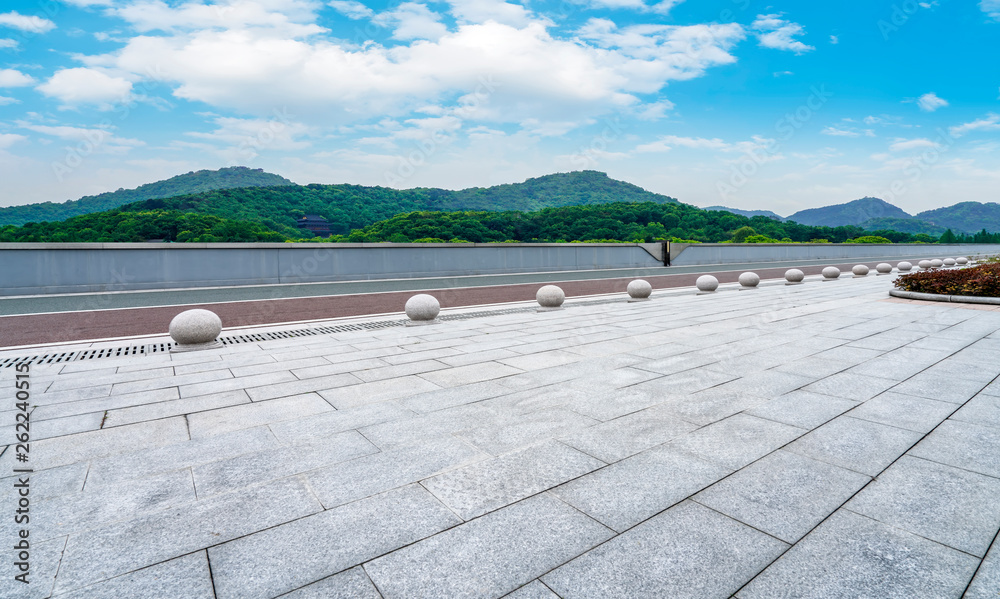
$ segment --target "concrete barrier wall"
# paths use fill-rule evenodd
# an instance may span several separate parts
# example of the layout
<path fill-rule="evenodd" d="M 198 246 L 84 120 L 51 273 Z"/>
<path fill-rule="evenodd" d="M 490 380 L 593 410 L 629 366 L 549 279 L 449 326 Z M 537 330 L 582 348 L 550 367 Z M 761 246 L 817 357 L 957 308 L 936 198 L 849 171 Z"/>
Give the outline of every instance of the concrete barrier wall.
<path fill-rule="evenodd" d="M 61 244 L 33 243 L 29 244 L 0 244 L 0 295 L 18 295 L 314 282 L 602 269 L 654 267 L 662 265 L 661 244 L 168 244 L 154 243 L 132 244 Z"/>
<path fill-rule="evenodd" d="M 950 257 L 980 254 L 1000 254 L 1000 245 L 973 244 L 938 245 L 934 244 L 670 244 L 670 263 L 674 266 L 685 266 L 797 261 L 798 260 L 889 259 L 895 257 Z"/>

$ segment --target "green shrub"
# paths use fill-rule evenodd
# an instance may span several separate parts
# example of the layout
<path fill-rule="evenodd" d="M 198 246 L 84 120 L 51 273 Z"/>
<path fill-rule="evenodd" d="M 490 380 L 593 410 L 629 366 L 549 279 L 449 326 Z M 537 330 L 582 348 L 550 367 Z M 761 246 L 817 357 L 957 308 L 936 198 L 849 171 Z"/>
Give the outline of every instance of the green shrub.
<path fill-rule="evenodd" d="M 756 235 L 752 235 L 745 238 L 744 243 L 781 243 L 777 240 L 772 238 L 766 235 L 758 234 Z"/>
<path fill-rule="evenodd" d="M 844 243 L 871 244 L 890 244 L 893 242 L 885 237 L 877 236 L 870 236 L 863 236 L 851 239 L 847 239 Z"/>

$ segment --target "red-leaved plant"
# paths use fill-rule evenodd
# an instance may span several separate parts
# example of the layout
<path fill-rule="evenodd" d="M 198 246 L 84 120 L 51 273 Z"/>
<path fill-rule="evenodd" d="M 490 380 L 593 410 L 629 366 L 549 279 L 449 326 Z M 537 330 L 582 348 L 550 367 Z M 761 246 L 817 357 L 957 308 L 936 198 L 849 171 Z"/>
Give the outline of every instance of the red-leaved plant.
<path fill-rule="evenodd" d="M 983 297 L 1000 297 L 1000 263 L 988 263 L 965 269 L 949 270 L 932 270 L 913 273 L 899 276 L 894 282 L 895 287 L 907 291 L 947 295 L 959 295 Z"/>

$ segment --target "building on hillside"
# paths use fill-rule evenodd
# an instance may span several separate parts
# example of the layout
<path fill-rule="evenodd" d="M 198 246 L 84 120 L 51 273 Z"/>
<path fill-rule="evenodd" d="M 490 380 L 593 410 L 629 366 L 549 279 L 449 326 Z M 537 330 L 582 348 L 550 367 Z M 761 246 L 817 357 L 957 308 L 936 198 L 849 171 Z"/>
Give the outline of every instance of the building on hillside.
<path fill-rule="evenodd" d="M 297 220 L 297 226 L 301 229 L 306 229 L 312 231 L 316 236 L 323 237 L 329 237 L 331 234 L 329 223 L 324 217 L 318 215 L 308 214 Z"/>

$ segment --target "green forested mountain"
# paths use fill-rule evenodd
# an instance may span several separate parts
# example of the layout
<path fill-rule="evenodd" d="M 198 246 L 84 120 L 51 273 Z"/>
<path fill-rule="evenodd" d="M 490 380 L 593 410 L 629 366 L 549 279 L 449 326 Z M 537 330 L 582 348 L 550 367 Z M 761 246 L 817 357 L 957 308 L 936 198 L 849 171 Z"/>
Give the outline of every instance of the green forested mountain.
<path fill-rule="evenodd" d="M 428 188 L 401 190 L 345 184 L 294 186 L 214 191 L 172 198 L 148 200 L 123 207 L 127 211 L 175 210 L 213 214 L 226 218 L 257 222 L 292 238 L 310 237 L 311 233 L 300 231 L 294 221 L 307 213 L 321 215 L 330 222 L 331 231 L 336 234 L 345 234 L 399 214 L 414 211 L 497 210 L 525 211 L 575 204 L 599 204 L 624 201 L 631 202 L 677 203 L 676 199 L 646 191 L 636 186 L 609 178 L 606 174 L 594 171 L 581 171 L 543 176 L 520 183 L 456 191 Z"/>
<path fill-rule="evenodd" d="M 161 181 L 140 186 L 134 189 L 124 189 L 61 203 L 48 202 L 0 208 L 0 226 L 10 224 L 19 225 L 31 222 L 60 221 L 74 216 L 109 210 L 127 204 L 152 198 L 162 198 L 208 191 L 218 189 L 295 185 L 290 181 L 277 175 L 267 173 L 260 169 L 252 169 L 245 167 L 231 167 L 217 170 L 203 170 L 180 175 Z"/>
<path fill-rule="evenodd" d="M 926 221 L 944 229 L 950 229 L 955 232 L 974 233 L 985 229 L 991 232 L 1000 232 L 1000 204 L 991 202 L 983 203 L 970 201 L 958 203 L 951 206 L 923 212 L 916 215 L 917 218 Z"/>
<path fill-rule="evenodd" d="M 873 218 L 891 218 L 900 219 L 913 218 L 909 214 L 897 207 L 878 198 L 868 197 L 846 203 L 799 211 L 789 216 L 788 219 L 802 224 L 817 226 L 830 226 L 859 225 Z"/>
<path fill-rule="evenodd" d="M 869 231 L 889 229 L 907 233 L 917 234 L 922 233 L 934 236 L 940 236 L 947 228 L 938 226 L 919 218 L 883 218 L 870 219 L 860 224 L 861 227 Z"/>
<path fill-rule="evenodd" d="M 787 220 L 771 210 L 745 210 L 720 206 L 710 206 L 705 208 L 705 210 L 726 211 L 748 217 L 763 216 L 771 218 L 775 220 L 782 221 Z"/>

